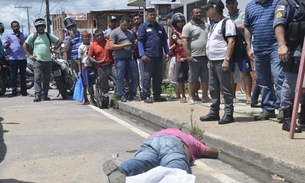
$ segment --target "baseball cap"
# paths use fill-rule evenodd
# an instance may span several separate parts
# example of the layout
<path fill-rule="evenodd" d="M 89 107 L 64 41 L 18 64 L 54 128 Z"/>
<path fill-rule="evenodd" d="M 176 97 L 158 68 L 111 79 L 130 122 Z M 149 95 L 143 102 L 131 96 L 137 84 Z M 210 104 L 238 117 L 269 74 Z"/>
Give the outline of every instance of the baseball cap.
<path fill-rule="evenodd" d="M 211 7 L 216 8 L 220 10 L 223 10 L 224 9 L 224 5 L 222 1 L 220 0 L 209 0 L 209 2 L 205 5 L 201 7 L 201 8 L 205 9 Z"/>
<path fill-rule="evenodd" d="M 118 19 L 114 16 L 111 16 L 110 21 L 116 21 Z"/>

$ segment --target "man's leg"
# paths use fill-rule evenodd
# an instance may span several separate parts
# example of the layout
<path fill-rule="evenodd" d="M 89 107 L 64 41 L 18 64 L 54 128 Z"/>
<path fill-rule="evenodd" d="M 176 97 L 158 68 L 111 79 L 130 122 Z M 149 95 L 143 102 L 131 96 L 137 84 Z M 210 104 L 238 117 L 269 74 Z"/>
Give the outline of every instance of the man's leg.
<path fill-rule="evenodd" d="M 243 85 L 245 86 L 246 100 L 246 104 L 250 104 L 251 102 L 252 83 L 252 78 L 250 72 L 252 71 L 250 61 L 247 57 L 245 60 L 239 63 L 238 64 L 239 69 L 241 73 L 243 80 Z"/>
<path fill-rule="evenodd" d="M 48 61 L 50 62 L 44 62 L 42 63 L 43 71 L 43 82 L 42 95 L 42 99 L 46 100 L 50 100 L 49 96 L 48 98 L 48 94 L 50 83 L 50 76 L 52 69 L 52 61 Z"/>
<path fill-rule="evenodd" d="M 27 95 L 26 80 L 26 73 L 27 61 L 25 60 L 21 60 L 23 61 L 18 61 L 19 63 L 19 67 L 20 81 L 21 93 L 24 97 L 25 96 Z"/>
<path fill-rule="evenodd" d="M 35 61 L 33 62 L 34 76 L 34 83 L 35 97 L 34 102 L 37 102 L 41 100 L 41 80 L 43 68 L 42 67 L 42 63 L 39 61 Z"/>
<path fill-rule="evenodd" d="M 171 84 L 174 88 L 174 90 L 173 97 L 175 98 L 179 98 L 180 96 L 178 83 L 176 77 L 176 57 L 171 57 L 169 66 L 168 75 L 169 80 Z"/>
<path fill-rule="evenodd" d="M 263 110 L 261 114 L 257 116 L 253 116 L 255 121 L 262 120 L 267 120 L 271 117 L 272 118 L 276 117 L 275 114 L 275 107 L 274 109 L 275 101 L 275 94 L 274 92 L 272 78 L 270 61 L 269 54 L 265 54 L 259 55 L 256 54 L 254 58 L 255 62 L 256 74 L 257 82 L 260 88 L 261 88 L 262 106 L 262 110 Z"/>
<path fill-rule="evenodd" d="M 142 89 L 143 91 L 143 85 L 144 69 L 144 64 L 142 60 L 141 59 L 137 59 L 138 73 L 139 86 L 140 90 L 140 95 L 142 99 L 144 99 L 143 96 Z"/>
<path fill-rule="evenodd" d="M 189 61 L 189 78 L 188 82 L 189 88 L 189 96 L 188 103 L 191 104 L 195 104 L 195 98 L 196 88 L 199 76 L 200 68 L 199 63 L 198 65 L 197 59 L 196 61 L 195 58 L 191 61 Z"/>
<path fill-rule="evenodd" d="M 123 59 L 115 59 L 115 62 L 117 74 L 116 80 L 117 84 L 117 88 L 119 97 L 120 98 L 122 102 L 126 102 L 124 87 L 124 82 L 126 70 L 127 60 Z"/>
<path fill-rule="evenodd" d="M 17 96 L 17 82 L 18 72 L 18 68 L 19 64 L 18 61 L 12 60 L 10 62 L 10 72 L 11 70 L 10 74 L 11 80 L 12 96 Z"/>
<path fill-rule="evenodd" d="M 210 99 L 208 95 L 209 79 L 209 70 L 207 66 L 208 62 L 208 58 L 204 57 L 200 57 L 200 62 L 199 60 L 201 67 L 201 69 L 199 74 L 200 76 L 201 81 L 202 97 L 202 102 L 210 102 Z"/>
<path fill-rule="evenodd" d="M 144 65 L 144 69 L 143 86 L 143 90 L 142 92 L 144 101 L 145 103 L 145 101 L 149 96 L 150 98 L 151 93 L 150 90 L 151 84 L 151 80 L 154 70 L 155 64 L 149 57 L 148 59 L 145 63 L 143 60 Z M 148 100 L 147 99 L 147 104 L 148 102 Z M 150 104 L 152 101 L 149 102 Z"/>
<path fill-rule="evenodd" d="M 101 87 L 102 93 L 103 95 L 107 95 L 108 93 L 109 88 L 108 87 L 108 78 L 112 73 L 112 66 L 110 65 L 108 66 L 103 66 L 99 68 L 98 69 L 99 82 Z"/>
<path fill-rule="evenodd" d="M 152 74 L 153 78 L 153 91 L 154 99 L 158 99 L 161 98 L 161 94 L 162 90 L 161 89 L 163 78 L 163 58 L 161 57 L 159 58 L 155 58 L 151 61 L 155 62 L 155 66 Z"/>
<path fill-rule="evenodd" d="M 138 76 L 136 68 L 136 64 L 133 59 L 131 59 L 127 61 L 127 72 L 129 76 L 130 80 L 129 87 L 129 96 L 130 94 L 129 98 L 134 98 L 136 96 L 136 92 L 138 83 Z"/>

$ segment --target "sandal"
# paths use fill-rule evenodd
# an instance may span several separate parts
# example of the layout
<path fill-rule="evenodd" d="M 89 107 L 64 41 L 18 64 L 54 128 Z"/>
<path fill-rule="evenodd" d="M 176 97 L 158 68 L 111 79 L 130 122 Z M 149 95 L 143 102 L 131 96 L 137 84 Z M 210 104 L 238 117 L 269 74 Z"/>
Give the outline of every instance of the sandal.
<path fill-rule="evenodd" d="M 187 103 L 187 101 L 186 97 L 182 97 L 184 98 L 181 98 L 180 103 Z"/>
<path fill-rule="evenodd" d="M 188 103 L 190 105 L 194 105 L 195 104 L 194 100 L 189 100 Z"/>

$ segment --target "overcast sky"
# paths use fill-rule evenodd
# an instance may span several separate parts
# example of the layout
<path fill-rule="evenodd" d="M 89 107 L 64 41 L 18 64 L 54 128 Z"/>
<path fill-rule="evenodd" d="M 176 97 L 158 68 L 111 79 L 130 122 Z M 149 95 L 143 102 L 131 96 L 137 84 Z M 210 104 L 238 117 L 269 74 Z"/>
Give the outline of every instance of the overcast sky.
<path fill-rule="evenodd" d="M 27 8 L 15 8 L 18 7 L 29 7 L 29 14 L 30 18 L 31 32 L 33 32 L 34 28 L 32 25 L 33 20 L 38 16 L 44 16 L 46 8 L 45 4 L 45 0 L 1 0 L 0 12 L 0 22 L 4 23 L 6 29 L 4 33 L 11 32 L 10 23 L 11 21 L 15 20 L 19 21 L 22 26 L 23 24 L 23 32 L 28 33 L 27 24 Z M 86 13 L 91 11 L 104 10 L 122 9 L 129 8 L 137 8 L 135 7 L 128 7 L 126 4 L 126 0 L 49 0 L 50 4 L 50 10 L 51 14 L 59 13 L 64 10 L 66 12 L 81 12 Z M 245 6 L 251 0 L 239 0 L 239 5 L 240 9 L 244 10 Z M 2 35 L 3 40 L 5 35 Z M 222 1 L 225 3 L 225 0 Z"/>

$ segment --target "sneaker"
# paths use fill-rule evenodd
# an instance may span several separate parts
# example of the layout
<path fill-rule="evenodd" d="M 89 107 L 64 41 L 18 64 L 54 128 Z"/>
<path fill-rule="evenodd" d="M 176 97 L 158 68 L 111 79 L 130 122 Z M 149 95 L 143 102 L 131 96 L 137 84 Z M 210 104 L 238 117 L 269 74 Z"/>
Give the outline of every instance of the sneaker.
<path fill-rule="evenodd" d="M 223 118 L 219 120 L 218 123 L 219 124 L 227 124 L 235 121 L 234 120 L 234 119 L 232 115 L 225 115 L 222 117 Z"/>
<path fill-rule="evenodd" d="M 202 101 L 200 102 L 205 103 L 210 103 L 211 101 L 211 99 L 209 98 L 202 98 Z"/>
<path fill-rule="evenodd" d="M 141 98 L 137 96 L 130 96 L 129 99 L 129 101 L 141 101 Z"/>
<path fill-rule="evenodd" d="M 41 98 L 41 100 L 46 101 L 50 101 L 51 100 L 50 97 L 46 96 L 45 96 Z"/>
<path fill-rule="evenodd" d="M 153 99 L 150 97 L 146 97 L 144 101 L 146 103 L 153 103 Z"/>
<path fill-rule="evenodd" d="M 284 119 L 284 114 L 283 110 L 280 110 L 278 114 L 277 115 L 277 119 L 279 123 L 283 123 Z"/>
<path fill-rule="evenodd" d="M 160 97 L 154 97 L 154 101 L 157 102 L 162 102 L 167 101 L 167 99 L 163 97 L 159 96 Z"/>
<path fill-rule="evenodd" d="M 269 120 L 271 118 L 275 118 L 276 117 L 275 113 L 268 112 L 266 111 L 262 111 L 259 115 L 255 115 L 254 117 L 254 121 Z"/>
<path fill-rule="evenodd" d="M 109 160 L 103 163 L 103 170 L 106 175 L 107 175 L 109 183 L 125 183 L 126 181 L 126 176 L 122 173 L 118 167 L 113 161 L 114 160 Z"/>
<path fill-rule="evenodd" d="M 285 118 L 283 121 L 282 130 L 290 132 L 291 122 L 291 118 Z M 302 133 L 302 130 L 301 125 L 300 127 L 297 123 L 296 125 L 295 129 L 295 133 Z"/>
<path fill-rule="evenodd" d="M 121 96 L 120 101 L 123 102 L 127 102 L 127 100 L 125 96 Z"/>
<path fill-rule="evenodd" d="M 40 102 L 41 100 L 42 99 L 38 96 L 35 96 L 35 99 L 34 97 L 33 102 Z"/>

